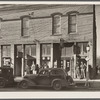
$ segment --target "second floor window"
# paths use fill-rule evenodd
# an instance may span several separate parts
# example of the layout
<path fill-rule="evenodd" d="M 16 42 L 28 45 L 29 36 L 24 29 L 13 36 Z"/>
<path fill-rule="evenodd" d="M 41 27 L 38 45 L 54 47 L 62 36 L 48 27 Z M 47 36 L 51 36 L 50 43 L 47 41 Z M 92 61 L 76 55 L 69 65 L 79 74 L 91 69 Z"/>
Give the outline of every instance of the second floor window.
<path fill-rule="evenodd" d="M 60 34 L 61 34 L 61 15 L 54 15 L 53 18 L 53 35 Z"/>
<path fill-rule="evenodd" d="M 68 29 L 69 33 L 76 33 L 77 25 L 76 14 L 74 13 L 75 14 L 70 14 L 69 17 L 68 22 L 69 20 L 68 28 L 69 26 L 69 31 Z"/>
<path fill-rule="evenodd" d="M 27 16 L 28 17 L 23 17 L 22 20 L 22 36 L 29 36 L 29 17 Z"/>

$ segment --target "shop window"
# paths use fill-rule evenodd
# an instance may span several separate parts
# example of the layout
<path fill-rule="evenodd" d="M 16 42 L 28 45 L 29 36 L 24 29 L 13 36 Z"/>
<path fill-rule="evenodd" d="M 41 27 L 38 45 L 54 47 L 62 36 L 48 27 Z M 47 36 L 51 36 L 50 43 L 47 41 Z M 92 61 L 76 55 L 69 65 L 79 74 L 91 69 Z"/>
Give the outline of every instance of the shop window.
<path fill-rule="evenodd" d="M 87 49 L 86 49 L 88 45 L 88 43 L 83 43 L 83 54 L 87 53 Z"/>
<path fill-rule="evenodd" d="M 10 57 L 11 55 L 11 47 L 9 46 L 2 46 L 2 49 L 3 57 Z"/>
<path fill-rule="evenodd" d="M 66 47 L 64 47 L 65 48 L 62 48 L 61 56 L 62 54 L 62 56 L 66 56 Z"/>
<path fill-rule="evenodd" d="M 78 54 L 82 54 L 83 55 L 87 53 L 87 50 L 86 50 L 88 43 L 77 43 L 75 47 L 74 45 L 74 53 Z"/>
<path fill-rule="evenodd" d="M 77 25 L 77 23 L 76 16 L 77 18 L 76 13 L 71 13 L 73 14 L 69 14 L 68 19 L 68 28 L 69 34 L 74 33 L 76 33 Z"/>
<path fill-rule="evenodd" d="M 53 35 L 61 34 L 61 15 L 59 14 L 57 14 L 53 16 Z"/>
<path fill-rule="evenodd" d="M 64 47 L 63 49 L 62 47 L 61 56 L 63 57 L 70 56 L 72 53 L 72 47 Z"/>
<path fill-rule="evenodd" d="M 78 54 L 82 54 L 83 50 L 83 43 L 77 43 L 77 52 Z"/>
<path fill-rule="evenodd" d="M 9 66 L 10 68 L 11 60 L 11 46 L 7 45 L 8 46 L 2 46 L 2 65 L 5 66 Z"/>
<path fill-rule="evenodd" d="M 22 34 L 20 35 L 25 36 L 29 36 L 29 16 L 25 16 L 27 17 L 22 17 Z"/>
<path fill-rule="evenodd" d="M 42 56 L 50 56 L 51 52 L 51 45 L 49 44 L 43 44 L 42 47 Z"/>
<path fill-rule="evenodd" d="M 25 45 L 25 55 L 26 57 L 30 56 L 31 57 L 36 56 L 36 45 Z"/>

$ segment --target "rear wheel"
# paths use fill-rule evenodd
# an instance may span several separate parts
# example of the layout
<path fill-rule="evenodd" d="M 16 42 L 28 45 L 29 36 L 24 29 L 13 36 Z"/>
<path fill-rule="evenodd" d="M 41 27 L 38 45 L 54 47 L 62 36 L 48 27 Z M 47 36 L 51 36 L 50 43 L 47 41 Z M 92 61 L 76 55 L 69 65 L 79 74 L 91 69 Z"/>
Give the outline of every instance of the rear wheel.
<path fill-rule="evenodd" d="M 4 79 L 0 79 L 0 88 L 4 88 L 6 84 L 5 80 Z"/>
<path fill-rule="evenodd" d="M 27 81 L 23 81 L 20 83 L 20 87 L 24 89 L 28 88 L 28 82 Z"/>
<path fill-rule="evenodd" d="M 53 84 L 53 89 L 56 90 L 61 90 L 62 89 L 62 85 L 60 81 L 55 81 Z"/>

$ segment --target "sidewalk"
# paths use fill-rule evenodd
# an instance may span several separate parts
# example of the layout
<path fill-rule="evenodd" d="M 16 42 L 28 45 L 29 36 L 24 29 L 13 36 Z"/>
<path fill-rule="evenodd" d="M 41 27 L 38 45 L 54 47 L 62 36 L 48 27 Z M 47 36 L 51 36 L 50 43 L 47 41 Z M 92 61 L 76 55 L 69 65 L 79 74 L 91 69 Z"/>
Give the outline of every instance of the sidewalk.
<path fill-rule="evenodd" d="M 100 90 L 100 79 L 94 79 L 90 80 L 89 78 L 88 83 L 89 81 L 89 87 L 92 88 L 99 88 Z M 86 81 L 86 79 L 74 79 L 74 83 L 75 82 L 77 86 L 83 86 L 84 88 Z"/>
<path fill-rule="evenodd" d="M 89 88 L 96 88 L 100 89 L 100 79 L 94 79 L 90 80 L 91 79 L 88 80 L 89 84 Z M 86 79 L 73 79 L 76 84 L 77 87 L 81 87 L 80 86 L 84 88 L 87 88 L 85 87 Z M 16 82 L 20 82 L 22 79 L 22 77 L 17 77 L 13 80 Z"/>

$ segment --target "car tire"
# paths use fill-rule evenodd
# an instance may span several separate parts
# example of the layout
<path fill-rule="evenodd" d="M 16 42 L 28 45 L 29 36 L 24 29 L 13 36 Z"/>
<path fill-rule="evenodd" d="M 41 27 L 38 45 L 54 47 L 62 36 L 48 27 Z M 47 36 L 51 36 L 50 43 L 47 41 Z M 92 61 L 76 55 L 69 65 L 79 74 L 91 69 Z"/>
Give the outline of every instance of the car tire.
<path fill-rule="evenodd" d="M 5 80 L 4 79 L 0 79 L 0 88 L 4 88 L 6 84 Z"/>
<path fill-rule="evenodd" d="M 59 90 L 63 89 L 62 88 L 62 85 L 60 81 L 54 81 L 53 84 L 53 89 L 58 91 Z"/>
<path fill-rule="evenodd" d="M 19 85 L 21 88 L 26 89 L 28 88 L 28 82 L 26 81 L 22 81 Z"/>

